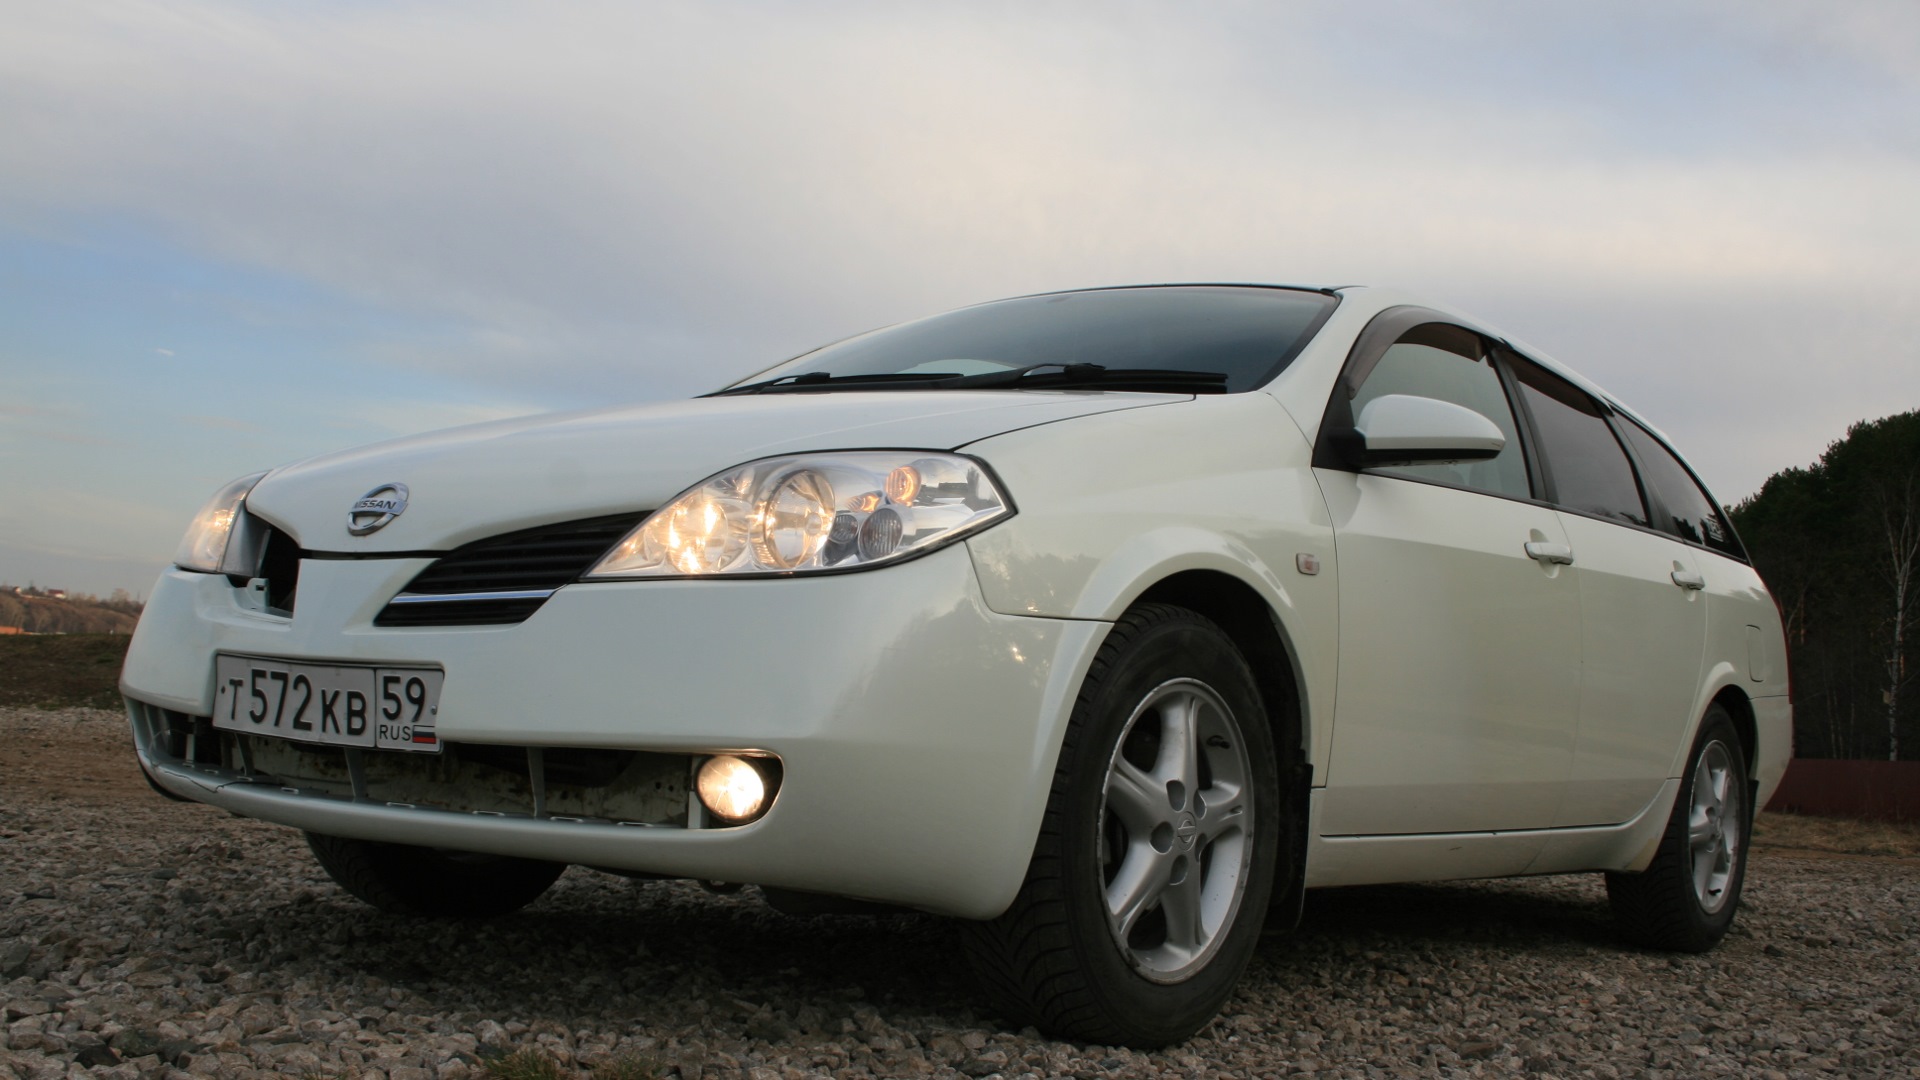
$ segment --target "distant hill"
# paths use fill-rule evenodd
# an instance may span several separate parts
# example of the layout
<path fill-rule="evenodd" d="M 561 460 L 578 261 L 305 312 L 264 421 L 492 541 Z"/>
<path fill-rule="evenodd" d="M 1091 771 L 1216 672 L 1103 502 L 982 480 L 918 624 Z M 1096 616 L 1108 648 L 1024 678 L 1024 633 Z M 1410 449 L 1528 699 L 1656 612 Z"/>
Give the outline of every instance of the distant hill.
<path fill-rule="evenodd" d="M 12 586 L 0 585 L 0 635 L 16 632 L 28 634 L 131 634 L 142 607 L 121 591 L 106 600 L 83 594 L 70 597 L 51 596 L 48 591 L 27 587 L 16 592 Z"/>

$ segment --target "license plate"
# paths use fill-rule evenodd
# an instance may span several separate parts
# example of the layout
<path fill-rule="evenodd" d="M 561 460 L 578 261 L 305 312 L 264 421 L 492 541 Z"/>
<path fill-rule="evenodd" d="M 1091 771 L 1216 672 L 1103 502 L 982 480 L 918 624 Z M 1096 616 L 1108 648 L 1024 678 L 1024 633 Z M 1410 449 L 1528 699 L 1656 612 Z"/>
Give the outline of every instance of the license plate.
<path fill-rule="evenodd" d="M 441 749 L 435 732 L 438 701 L 444 679 L 443 671 L 426 668 L 320 665 L 253 657 L 220 655 L 216 657 L 217 684 L 212 723 L 214 728 L 319 744 L 436 753 Z"/>

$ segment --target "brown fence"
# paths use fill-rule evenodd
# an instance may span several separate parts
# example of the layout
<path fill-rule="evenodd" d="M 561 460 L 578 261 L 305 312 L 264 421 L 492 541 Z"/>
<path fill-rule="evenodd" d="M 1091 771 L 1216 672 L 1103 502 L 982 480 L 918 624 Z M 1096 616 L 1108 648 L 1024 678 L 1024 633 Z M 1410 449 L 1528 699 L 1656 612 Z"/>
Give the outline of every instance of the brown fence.
<path fill-rule="evenodd" d="M 1767 806 L 1767 810 L 1871 820 L 1920 822 L 1920 761 L 1892 761 L 1796 759 L 1791 762 L 1783 780 Z"/>

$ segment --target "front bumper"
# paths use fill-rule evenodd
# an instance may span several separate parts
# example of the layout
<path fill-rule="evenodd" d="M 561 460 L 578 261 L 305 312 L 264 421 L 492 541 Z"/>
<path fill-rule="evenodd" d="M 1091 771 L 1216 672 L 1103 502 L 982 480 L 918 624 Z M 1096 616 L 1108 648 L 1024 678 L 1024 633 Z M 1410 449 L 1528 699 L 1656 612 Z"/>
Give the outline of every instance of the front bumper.
<path fill-rule="evenodd" d="M 1000 615 L 988 610 L 963 545 L 910 562 L 863 573 L 771 580 L 581 584 L 564 588 L 526 622 L 511 626 L 388 629 L 371 623 L 388 598 L 424 566 L 426 560 L 310 560 L 302 565 L 298 609 L 291 620 L 249 610 L 224 577 L 173 570 L 162 575 L 135 635 L 122 678 L 143 766 L 164 789 L 245 815 L 322 833 L 846 895 L 972 918 L 992 917 L 1007 907 L 1024 876 L 1073 696 L 1108 624 Z M 161 709 L 200 718 L 212 713 L 214 655 L 221 652 L 313 661 L 439 666 L 446 671 L 437 730 L 443 743 L 592 748 L 695 755 L 729 750 L 770 752 L 783 762 L 783 785 L 765 817 L 724 830 L 450 812 L 290 791 L 168 754 L 149 719 Z"/>

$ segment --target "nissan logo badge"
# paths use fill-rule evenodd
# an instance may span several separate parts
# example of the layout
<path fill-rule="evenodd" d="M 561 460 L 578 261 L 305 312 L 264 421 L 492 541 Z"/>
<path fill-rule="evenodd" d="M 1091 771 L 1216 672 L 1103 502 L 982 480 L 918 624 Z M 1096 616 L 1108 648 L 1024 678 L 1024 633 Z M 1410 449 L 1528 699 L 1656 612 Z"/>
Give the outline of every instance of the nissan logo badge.
<path fill-rule="evenodd" d="M 387 483 L 374 488 L 354 503 L 348 514 L 348 531 L 353 535 L 367 535 L 385 526 L 406 510 L 409 497 L 408 487 L 400 483 Z"/>

